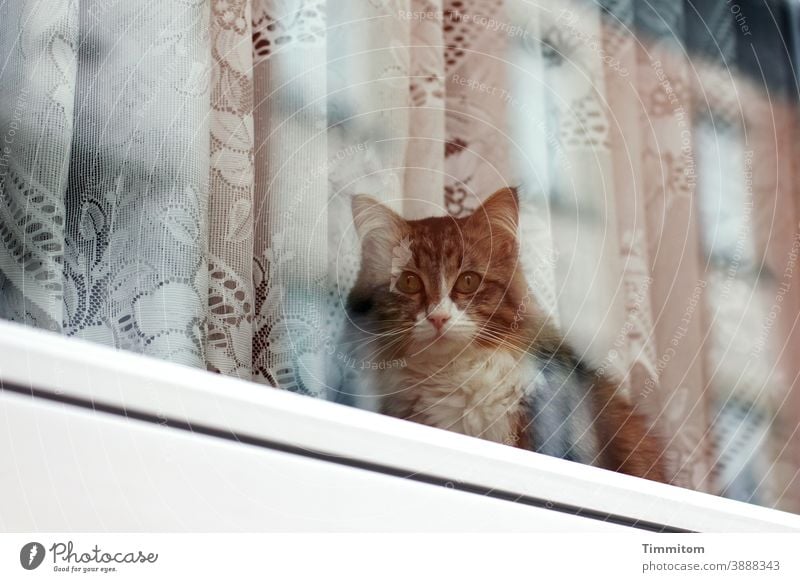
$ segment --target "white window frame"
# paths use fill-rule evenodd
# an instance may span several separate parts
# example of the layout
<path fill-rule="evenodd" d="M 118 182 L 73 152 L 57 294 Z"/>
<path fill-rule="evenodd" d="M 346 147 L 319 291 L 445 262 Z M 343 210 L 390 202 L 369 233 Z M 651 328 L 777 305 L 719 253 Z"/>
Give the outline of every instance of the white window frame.
<path fill-rule="evenodd" d="M 6 531 L 62 524 L 49 518 L 46 499 L 61 487 L 51 478 L 47 488 L 35 485 L 68 456 L 78 482 L 101 507 L 104 494 L 98 472 L 111 469 L 127 479 L 122 450 L 109 445 L 90 454 L 96 436 L 141 444 L 139 463 L 158 465 L 157 449 L 172 446 L 178 455 L 220 463 L 239 458 L 256 496 L 280 496 L 280 505 L 296 508 L 275 522 L 224 501 L 223 483 L 211 477 L 198 484 L 205 504 L 218 497 L 229 517 L 193 522 L 193 505 L 183 506 L 185 520 L 143 522 L 142 526 L 175 529 L 174 524 L 187 523 L 206 529 L 312 529 L 315 514 L 321 530 L 335 529 L 336 520 L 326 519 L 325 504 L 310 503 L 308 488 L 298 487 L 294 495 L 292 482 L 317 475 L 333 484 L 354 483 L 359 495 L 336 498 L 354 511 L 373 493 L 403 509 L 390 518 L 350 522 L 347 527 L 368 529 L 412 528 L 416 522 L 434 529 L 535 530 L 629 528 L 662 531 L 741 532 L 766 531 L 800 531 L 800 516 L 640 479 L 298 395 L 10 323 L 0 321 L 0 448 L 16 463 L 0 473 L 0 527 Z M 128 511 L 61 525 L 67 527 L 125 529 L 146 499 L 120 486 Z M 159 483 L 159 491 L 171 490 L 179 501 L 187 482 Z M 23 461 L 33 455 L 45 459 L 38 472 L 27 473 Z M 438 506 L 449 519 L 432 519 Z M 106 465 L 97 465 L 97 454 L 104 453 Z M 75 442 L 62 442 L 65 429 Z M 34 423 L 36 439 L 25 432 Z M 330 512 L 341 516 L 341 505 Z M 241 513 L 241 522 L 228 518 Z M 64 490 L 76 484 L 63 481 Z"/>

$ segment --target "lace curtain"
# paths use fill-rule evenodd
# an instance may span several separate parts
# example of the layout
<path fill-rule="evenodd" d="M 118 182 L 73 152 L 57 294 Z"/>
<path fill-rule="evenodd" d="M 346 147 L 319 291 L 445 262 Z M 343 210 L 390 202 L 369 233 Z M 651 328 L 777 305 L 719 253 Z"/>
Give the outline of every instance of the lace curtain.
<path fill-rule="evenodd" d="M 310 395 L 347 403 L 348 371 L 337 338 L 344 319 L 343 303 L 361 260 L 350 217 L 350 195 L 368 192 L 411 218 L 442 214 L 465 215 L 499 186 L 522 184 L 521 233 L 524 265 L 537 300 L 585 357 L 616 378 L 667 436 L 673 483 L 800 512 L 798 425 L 800 418 L 797 258 L 800 242 L 797 3 L 768 0 L 674 2 L 618 0 L 531 3 L 525 0 L 167 0 L 127 3 L 110 0 L 7 0 L 0 9 L 0 316 L 27 325 Z"/>

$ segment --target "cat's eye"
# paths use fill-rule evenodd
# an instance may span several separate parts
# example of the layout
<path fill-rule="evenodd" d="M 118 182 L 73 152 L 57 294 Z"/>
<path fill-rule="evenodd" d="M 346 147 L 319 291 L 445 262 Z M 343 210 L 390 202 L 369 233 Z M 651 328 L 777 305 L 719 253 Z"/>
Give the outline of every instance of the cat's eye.
<path fill-rule="evenodd" d="M 423 287 L 420 277 L 413 273 L 408 271 L 403 271 L 397 279 L 396 286 L 401 292 L 412 294 L 419 293 Z"/>
<path fill-rule="evenodd" d="M 454 288 L 457 292 L 466 294 L 473 293 L 478 289 L 482 279 L 478 273 L 469 271 L 460 274 L 455 284 Z"/>

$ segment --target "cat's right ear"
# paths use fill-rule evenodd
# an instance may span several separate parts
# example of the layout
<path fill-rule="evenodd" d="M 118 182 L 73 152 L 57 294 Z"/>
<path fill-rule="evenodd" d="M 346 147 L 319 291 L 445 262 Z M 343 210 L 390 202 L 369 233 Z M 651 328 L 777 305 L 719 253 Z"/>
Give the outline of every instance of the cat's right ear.
<path fill-rule="evenodd" d="M 359 239 L 364 242 L 371 241 L 381 246 L 387 246 L 391 248 L 402 236 L 404 221 L 400 216 L 387 206 L 366 195 L 355 195 L 352 199 L 352 210 L 354 223 Z"/>

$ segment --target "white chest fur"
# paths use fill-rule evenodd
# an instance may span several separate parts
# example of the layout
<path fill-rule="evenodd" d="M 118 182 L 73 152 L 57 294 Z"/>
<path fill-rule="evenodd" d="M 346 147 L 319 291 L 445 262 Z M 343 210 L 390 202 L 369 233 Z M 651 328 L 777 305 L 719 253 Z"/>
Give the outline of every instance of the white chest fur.
<path fill-rule="evenodd" d="M 511 443 L 516 433 L 520 410 L 524 398 L 533 388 L 538 371 L 533 358 L 517 356 L 507 351 L 476 347 L 459 352 L 447 354 L 424 353 L 406 358 L 404 366 L 372 372 L 365 379 L 369 391 L 379 397 L 381 410 L 386 413 L 425 424 L 497 442 Z"/>

